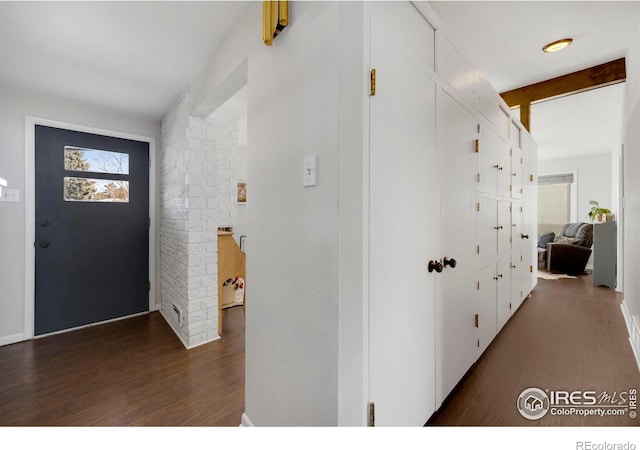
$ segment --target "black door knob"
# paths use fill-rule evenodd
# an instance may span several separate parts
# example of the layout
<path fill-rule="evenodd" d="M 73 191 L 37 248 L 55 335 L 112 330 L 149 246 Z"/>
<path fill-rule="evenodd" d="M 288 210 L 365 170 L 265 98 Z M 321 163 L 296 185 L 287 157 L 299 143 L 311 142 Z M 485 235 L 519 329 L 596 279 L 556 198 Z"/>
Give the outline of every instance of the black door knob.
<path fill-rule="evenodd" d="M 450 266 L 448 267 L 455 268 L 457 263 L 455 259 L 452 258 L 450 259 L 446 257 L 443 259 L 444 267 Z"/>
<path fill-rule="evenodd" d="M 39 243 L 39 247 L 44 248 L 48 248 L 49 246 L 50 245 L 48 241 L 40 241 Z"/>
<path fill-rule="evenodd" d="M 437 262 L 432 260 L 430 260 L 428 264 L 428 270 L 430 273 L 434 271 L 434 269 L 437 273 L 441 273 L 443 270 L 443 266 L 441 262 Z"/>
<path fill-rule="evenodd" d="M 521 234 L 521 239 L 529 239 L 529 235 Z"/>

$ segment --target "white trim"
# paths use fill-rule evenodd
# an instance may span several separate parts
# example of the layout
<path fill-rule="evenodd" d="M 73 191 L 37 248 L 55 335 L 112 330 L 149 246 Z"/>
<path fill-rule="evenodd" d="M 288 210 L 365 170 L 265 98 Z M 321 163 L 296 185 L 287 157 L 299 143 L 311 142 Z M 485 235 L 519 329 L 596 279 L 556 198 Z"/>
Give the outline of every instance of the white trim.
<path fill-rule="evenodd" d="M 101 325 L 128 319 L 145 315 L 150 313 L 146 311 L 144 312 L 138 313 L 121 317 L 114 318 L 99 322 L 87 324 L 75 327 L 48 333 L 32 337 L 35 340 L 55 335 L 62 334 L 69 332 Z"/>
<path fill-rule="evenodd" d="M 24 341 L 24 334 L 14 334 L 16 335 L 12 335 L 0 337 L 0 347 L 3 346 L 19 342 Z"/>
<path fill-rule="evenodd" d="M 629 333 L 629 339 L 632 350 L 634 354 L 639 371 L 640 369 L 640 325 L 638 316 L 631 316 L 624 300 L 620 306 L 625 322 L 627 329 Z"/>
<path fill-rule="evenodd" d="M 243 412 L 241 416 L 241 422 L 240 426 L 243 427 L 254 427 L 254 425 L 249 418 L 246 412 Z"/>
<path fill-rule="evenodd" d="M 167 324 L 168 324 L 179 339 L 185 348 L 185 349 L 189 350 L 211 342 L 213 342 L 221 338 L 219 335 L 212 339 L 207 340 L 194 345 L 190 345 L 183 340 L 182 334 L 174 325 L 172 321 L 167 318 L 163 309 L 159 309 L 159 311 L 162 316 Z"/>
<path fill-rule="evenodd" d="M 26 116 L 25 121 L 25 260 L 25 268 L 24 331 L 23 340 L 34 338 L 35 288 L 35 252 L 34 248 L 35 236 L 35 125 L 42 125 L 118 138 L 147 142 L 149 146 L 150 169 L 149 174 L 149 214 L 151 221 L 151 225 L 149 229 L 149 279 L 151 283 L 151 288 L 149 294 L 149 312 L 158 310 L 160 305 L 157 298 L 156 281 L 156 210 L 155 206 L 156 178 L 155 170 L 156 162 L 156 139 L 152 137 L 117 131 L 85 126 L 35 117 Z"/>

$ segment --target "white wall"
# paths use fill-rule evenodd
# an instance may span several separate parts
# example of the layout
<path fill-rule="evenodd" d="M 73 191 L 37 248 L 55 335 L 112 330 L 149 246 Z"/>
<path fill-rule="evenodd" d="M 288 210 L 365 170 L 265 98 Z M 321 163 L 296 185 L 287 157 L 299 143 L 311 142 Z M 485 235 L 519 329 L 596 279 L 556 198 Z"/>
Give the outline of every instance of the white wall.
<path fill-rule="evenodd" d="M 637 256 L 640 252 L 640 181 L 638 175 L 640 171 L 640 135 L 637 130 L 640 122 L 640 29 L 626 56 L 626 67 L 627 75 L 625 96 L 624 121 L 624 201 L 626 205 L 624 211 L 624 272 L 623 283 L 624 300 L 622 308 L 631 337 L 631 342 L 638 362 L 640 365 L 640 279 L 638 275 L 640 271 L 640 260 Z"/>
<path fill-rule="evenodd" d="M 26 177 L 25 168 L 25 117 L 29 116 L 56 121 L 126 133 L 152 137 L 159 143 L 160 126 L 158 122 L 124 115 L 116 111 L 97 108 L 89 105 L 72 102 L 49 96 L 32 92 L 25 92 L 0 86 L 0 176 L 8 181 L 10 189 L 18 189 L 20 193 L 20 201 L 16 203 L 0 202 L 0 303 L 2 310 L 0 317 L 0 345 L 24 340 L 25 276 L 25 201 L 24 197 Z"/>
<path fill-rule="evenodd" d="M 227 100 L 243 83 L 237 76 L 243 66 L 247 66 L 247 164 L 248 200 L 251 210 L 247 223 L 247 272 L 245 421 L 258 425 L 312 425 L 363 424 L 363 305 L 361 272 L 362 262 L 362 111 L 365 73 L 362 68 L 362 4 L 358 2 L 295 2 L 291 4 L 292 22 L 269 48 L 260 39 L 262 24 L 262 3 L 254 3 L 213 55 L 189 90 L 190 98 L 201 101 L 191 110 L 194 115 L 206 116 Z M 303 188 L 303 158 L 309 155 L 317 155 L 318 186 Z M 354 209 L 344 209 L 344 204 L 353 203 Z"/>
<path fill-rule="evenodd" d="M 612 174 L 611 153 L 585 156 L 584 157 L 548 160 L 542 160 L 538 162 L 538 171 L 540 175 L 556 173 L 571 172 L 577 172 L 577 222 L 590 222 L 587 214 L 591 207 L 588 202 L 592 200 L 598 201 L 602 207 L 609 208 L 613 213 L 617 213 L 617 205 L 613 203 L 612 190 Z"/>

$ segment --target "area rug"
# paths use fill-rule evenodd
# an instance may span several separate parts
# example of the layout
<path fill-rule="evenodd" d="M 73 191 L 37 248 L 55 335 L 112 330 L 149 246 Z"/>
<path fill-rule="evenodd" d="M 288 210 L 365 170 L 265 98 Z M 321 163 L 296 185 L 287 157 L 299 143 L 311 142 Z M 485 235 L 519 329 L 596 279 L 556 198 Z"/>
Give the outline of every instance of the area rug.
<path fill-rule="evenodd" d="M 574 279 L 578 277 L 564 274 L 554 274 L 541 271 L 538 272 L 538 277 L 541 278 L 548 280 L 569 279 Z"/>

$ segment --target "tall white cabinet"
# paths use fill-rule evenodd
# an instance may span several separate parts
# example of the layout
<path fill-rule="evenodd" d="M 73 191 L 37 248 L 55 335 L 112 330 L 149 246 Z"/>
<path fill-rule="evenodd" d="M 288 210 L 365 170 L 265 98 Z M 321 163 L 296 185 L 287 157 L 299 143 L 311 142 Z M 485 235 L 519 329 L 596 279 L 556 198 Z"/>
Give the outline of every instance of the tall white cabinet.
<path fill-rule="evenodd" d="M 370 425 L 421 426 L 430 418 L 535 286 L 536 145 L 492 87 L 437 26 L 437 20 L 430 9 L 407 2 L 372 2 L 369 7 L 370 23 L 369 45 L 371 69 L 375 69 L 375 95 L 369 97 L 369 147 L 367 171 L 369 207 L 365 235 L 368 241 L 369 271 L 368 410 Z"/>

